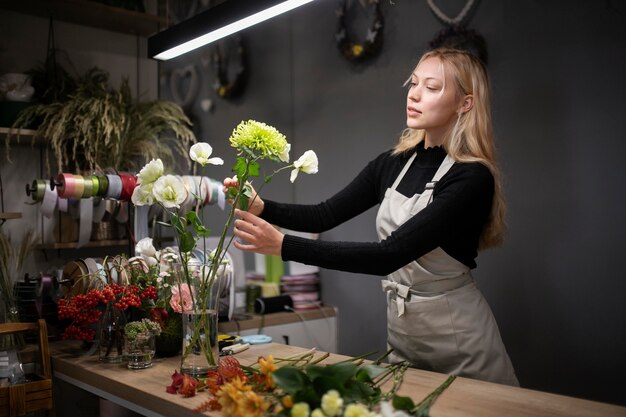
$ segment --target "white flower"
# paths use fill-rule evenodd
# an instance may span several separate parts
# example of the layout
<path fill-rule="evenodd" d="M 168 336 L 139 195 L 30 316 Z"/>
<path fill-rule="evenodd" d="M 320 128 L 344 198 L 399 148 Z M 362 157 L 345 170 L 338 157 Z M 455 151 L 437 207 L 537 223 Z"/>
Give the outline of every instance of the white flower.
<path fill-rule="evenodd" d="M 209 158 L 212 153 L 212 147 L 207 143 L 203 142 L 199 142 L 191 146 L 189 153 L 190 158 L 194 161 L 199 163 L 203 166 L 207 164 L 217 165 L 221 165 L 225 162 L 221 158 L 217 157 Z"/>
<path fill-rule="evenodd" d="M 135 249 L 135 255 L 137 256 L 156 257 L 157 252 L 153 244 L 153 239 L 149 237 L 146 237 L 137 242 Z"/>
<path fill-rule="evenodd" d="M 159 178 L 153 185 L 153 193 L 155 200 L 166 208 L 179 208 L 182 203 L 187 199 L 187 191 L 181 179 L 173 175 L 166 175 Z"/>
<path fill-rule="evenodd" d="M 337 390 L 329 390 L 322 396 L 321 403 L 321 408 L 327 416 L 332 417 L 340 415 L 343 407 L 343 400 L 340 394 Z"/>
<path fill-rule="evenodd" d="M 310 417 L 328 417 L 324 413 L 320 408 L 316 408 L 311 414 Z"/>
<path fill-rule="evenodd" d="M 292 417 L 309 417 L 310 413 L 310 409 L 309 405 L 305 402 L 300 402 L 295 404 L 292 408 L 290 413 Z"/>
<path fill-rule="evenodd" d="M 157 251 L 153 245 L 153 239 L 148 237 L 142 239 L 136 244 L 135 248 L 135 252 L 136 256 L 140 256 L 146 264 L 150 267 L 155 266 L 159 263 L 160 253 L 161 252 Z"/>
<path fill-rule="evenodd" d="M 152 193 L 152 185 L 144 185 L 142 184 L 134 188 L 131 198 L 132 203 L 136 206 L 152 205 L 154 202 L 154 196 Z"/>
<path fill-rule="evenodd" d="M 289 162 L 289 154 L 291 146 L 288 142 L 287 144 L 283 151 L 278 156 L 281 161 L 287 163 Z"/>
<path fill-rule="evenodd" d="M 156 180 L 162 176 L 164 172 L 164 168 L 161 159 L 153 159 L 141 169 L 137 177 L 138 183 L 142 185 L 146 185 L 154 183 Z"/>
<path fill-rule="evenodd" d="M 293 183 L 297 176 L 299 171 L 302 171 L 308 174 L 316 174 L 318 171 L 318 159 L 316 153 L 312 150 L 307 150 L 294 164 L 295 169 L 291 173 L 290 181 Z"/>
<path fill-rule="evenodd" d="M 345 411 L 342 417 L 372 417 L 375 413 L 370 412 L 366 406 L 362 404 L 358 403 L 352 403 L 347 406 Z"/>
<path fill-rule="evenodd" d="M 407 413 L 401 410 L 395 410 L 392 405 L 391 402 L 385 401 L 384 401 L 380 403 L 380 409 L 382 416 L 383 417 L 411 417 Z"/>

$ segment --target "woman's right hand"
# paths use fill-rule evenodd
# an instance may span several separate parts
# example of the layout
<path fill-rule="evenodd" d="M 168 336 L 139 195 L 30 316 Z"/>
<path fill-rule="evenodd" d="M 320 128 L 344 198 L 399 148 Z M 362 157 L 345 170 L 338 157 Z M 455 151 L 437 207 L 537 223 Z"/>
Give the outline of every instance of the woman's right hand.
<path fill-rule="evenodd" d="M 252 190 L 252 195 L 249 201 L 249 207 L 247 211 L 255 215 L 255 216 L 259 216 L 262 212 L 264 207 L 264 203 L 262 199 L 258 196 L 254 188 L 250 185 L 249 185 Z M 225 178 L 223 182 L 224 186 L 223 190 L 227 197 L 228 196 L 228 191 L 230 187 L 239 188 L 237 176 L 236 175 L 231 178 L 229 177 Z M 226 199 L 232 206 L 233 200 L 229 198 Z"/>

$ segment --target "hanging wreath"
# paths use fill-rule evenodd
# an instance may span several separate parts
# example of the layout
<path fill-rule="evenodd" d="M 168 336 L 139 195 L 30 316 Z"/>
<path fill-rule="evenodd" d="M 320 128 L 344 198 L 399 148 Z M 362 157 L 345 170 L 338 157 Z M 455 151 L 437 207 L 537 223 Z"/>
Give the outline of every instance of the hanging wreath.
<path fill-rule="evenodd" d="M 243 42 L 241 37 L 237 37 L 236 41 L 235 54 L 231 54 L 232 49 L 229 50 L 224 43 L 220 43 L 214 48 L 212 56 L 212 62 L 216 75 L 216 79 L 213 88 L 220 97 L 227 99 L 239 96 L 243 91 L 245 86 L 247 75 L 246 57 Z M 234 64 L 234 76 L 231 81 L 229 68 L 233 57 L 236 58 Z"/>
<path fill-rule="evenodd" d="M 433 13 L 446 27 L 440 31 L 434 39 L 430 43 L 430 48 L 444 47 L 453 48 L 467 51 L 478 57 L 485 64 L 487 64 L 488 57 L 486 41 L 479 33 L 466 27 L 466 21 L 475 4 L 475 0 L 467 0 L 460 12 L 453 18 L 447 15 L 436 5 L 435 0 L 427 0 L 427 4 Z"/>
<path fill-rule="evenodd" d="M 384 25 L 383 18 L 380 7 L 379 0 L 368 0 L 373 16 L 372 24 L 369 27 L 364 41 L 360 42 L 353 41 L 348 35 L 346 20 L 346 16 L 348 12 L 348 0 L 343 0 L 340 8 L 337 12 L 338 16 L 338 28 L 336 34 L 336 40 L 338 47 L 341 52 L 349 61 L 356 62 L 363 61 L 378 54 L 382 48 L 383 38 L 383 29 Z"/>

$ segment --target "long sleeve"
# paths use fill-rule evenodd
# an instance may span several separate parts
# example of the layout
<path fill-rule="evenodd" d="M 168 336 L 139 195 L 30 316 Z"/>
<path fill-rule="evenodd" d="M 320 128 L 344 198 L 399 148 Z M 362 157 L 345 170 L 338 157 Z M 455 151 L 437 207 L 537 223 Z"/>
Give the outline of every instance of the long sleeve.
<path fill-rule="evenodd" d="M 455 163 L 448 173 L 437 184 L 433 193 L 433 201 L 424 209 L 408 220 L 383 241 L 359 242 L 312 240 L 285 234 L 282 247 L 282 259 L 350 272 L 386 275 L 417 259 L 439 246 L 451 256 L 474 269 L 479 238 L 490 213 L 494 190 L 493 176 L 484 165 L 477 163 Z M 393 183 L 411 154 L 396 155 L 386 152 L 368 164 L 364 170 L 346 187 L 328 200 L 316 205 L 285 204 L 267 201 L 261 217 L 272 223 L 293 230 L 311 232 L 324 232 L 354 217 L 382 201 L 386 191 Z M 418 156 L 399 185 L 397 190 L 408 197 L 423 192 L 424 186 L 431 178 L 445 156 L 445 151 L 440 148 L 417 149 Z"/>

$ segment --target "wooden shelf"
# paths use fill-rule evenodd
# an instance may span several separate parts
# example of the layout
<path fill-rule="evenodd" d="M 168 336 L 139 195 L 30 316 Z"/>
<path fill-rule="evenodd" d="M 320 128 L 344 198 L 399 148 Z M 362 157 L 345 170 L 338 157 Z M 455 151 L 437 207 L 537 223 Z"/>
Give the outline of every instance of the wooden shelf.
<path fill-rule="evenodd" d="M 0 127 L 0 143 L 4 143 L 7 137 L 9 137 L 9 144 L 23 144 L 44 145 L 48 143 L 43 137 L 36 136 L 37 132 L 36 130 L 26 129 L 14 129 L 7 127 Z"/>
<path fill-rule="evenodd" d="M 22 218 L 22 213 L 20 212 L 0 212 L 0 220 L 18 219 Z"/>
<path fill-rule="evenodd" d="M 76 249 L 89 248 L 100 247 L 123 246 L 127 246 L 130 242 L 127 240 L 103 240 L 99 241 L 91 241 L 87 243 L 79 248 L 78 246 L 78 242 L 52 243 L 48 244 L 42 244 L 37 246 L 37 249 L 49 250 L 66 249 Z"/>
<path fill-rule="evenodd" d="M 0 8 L 47 18 L 51 17 L 57 20 L 123 33 L 145 36 L 151 35 L 166 27 L 167 18 L 146 13 L 132 11 L 87 0 L 8 0 L 0 2 Z"/>

